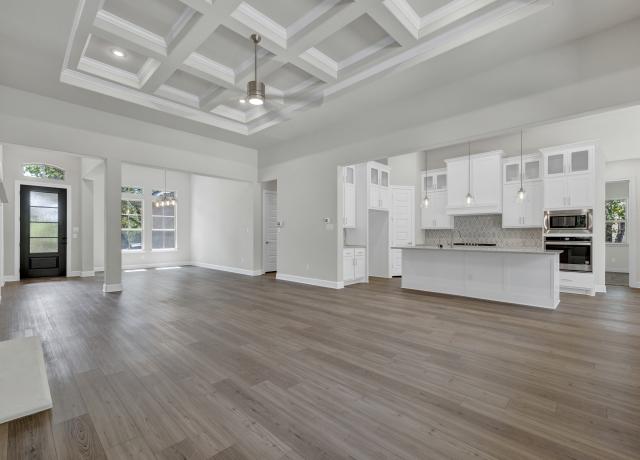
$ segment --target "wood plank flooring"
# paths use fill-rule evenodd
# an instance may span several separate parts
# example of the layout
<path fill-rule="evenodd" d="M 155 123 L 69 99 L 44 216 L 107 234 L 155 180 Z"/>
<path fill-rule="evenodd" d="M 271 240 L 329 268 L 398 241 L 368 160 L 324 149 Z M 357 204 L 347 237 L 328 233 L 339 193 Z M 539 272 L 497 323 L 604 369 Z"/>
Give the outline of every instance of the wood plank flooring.
<path fill-rule="evenodd" d="M 564 294 L 557 312 L 400 290 L 398 280 L 378 280 L 337 291 L 277 281 L 269 276 L 255 278 L 189 267 L 177 270 L 125 273 L 122 294 L 101 294 L 99 278 L 5 285 L 0 311 L 0 340 L 33 335 L 42 336 L 54 405 L 51 411 L 0 425 L 0 460 L 29 458 L 58 459 L 213 459 L 217 460 L 386 459 L 640 459 L 640 291 L 617 287 L 595 298 Z"/>

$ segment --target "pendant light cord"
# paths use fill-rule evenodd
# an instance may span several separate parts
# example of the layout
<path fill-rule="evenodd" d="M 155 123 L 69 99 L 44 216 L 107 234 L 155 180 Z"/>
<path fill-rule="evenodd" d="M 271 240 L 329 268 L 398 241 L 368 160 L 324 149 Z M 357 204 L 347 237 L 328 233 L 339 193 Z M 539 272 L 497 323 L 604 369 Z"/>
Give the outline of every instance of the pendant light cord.
<path fill-rule="evenodd" d="M 523 189 L 523 178 L 524 174 L 523 165 L 523 132 L 521 129 L 521 150 L 520 154 L 521 158 L 520 168 L 521 190 Z"/>
<path fill-rule="evenodd" d="M 471 156 L 470 142 L 468 142 L 468 194 L 470 194 L 470 186 L 471 164 L 471 160 L 470 156 Z"/>

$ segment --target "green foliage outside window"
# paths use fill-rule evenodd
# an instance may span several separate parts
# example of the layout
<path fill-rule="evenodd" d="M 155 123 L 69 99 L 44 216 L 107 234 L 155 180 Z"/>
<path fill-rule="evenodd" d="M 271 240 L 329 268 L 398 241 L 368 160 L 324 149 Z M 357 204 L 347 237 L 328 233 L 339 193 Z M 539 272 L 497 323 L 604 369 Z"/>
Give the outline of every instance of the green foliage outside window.
<path fill-rule="evenodd" d="M 606 243 L 616 243 L 621 244 L 626 243 L 626 211 L 627 201 L 624 199 L 615 199 L 613 200 L 607 200 L 605 204 L 606 225 L 605 232 Z"/>
<path fill-rule="evenodd" d="M 43 164 L 23 164 L 23 175 L 29 177 L 45 178 L 49 179 L 60 180 L 64 180 L 65 174 L 64 170 L 51 165 Z"/>

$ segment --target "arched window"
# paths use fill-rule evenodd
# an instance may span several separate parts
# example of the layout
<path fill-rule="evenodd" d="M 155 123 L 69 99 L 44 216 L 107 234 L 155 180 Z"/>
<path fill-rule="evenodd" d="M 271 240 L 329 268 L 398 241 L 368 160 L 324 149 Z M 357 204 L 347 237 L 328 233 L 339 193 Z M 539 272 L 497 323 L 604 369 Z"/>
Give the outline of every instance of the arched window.
<path fill-rule="evenodd" d="M 27 177 L 31 177 L 44 178 L 58 180 L 64 180 L 65 174 L 64 170 L 54 166 L 45 164 L 39 164 L 32 163 L 28 164 L 23 164 L 23 175 Z"/>

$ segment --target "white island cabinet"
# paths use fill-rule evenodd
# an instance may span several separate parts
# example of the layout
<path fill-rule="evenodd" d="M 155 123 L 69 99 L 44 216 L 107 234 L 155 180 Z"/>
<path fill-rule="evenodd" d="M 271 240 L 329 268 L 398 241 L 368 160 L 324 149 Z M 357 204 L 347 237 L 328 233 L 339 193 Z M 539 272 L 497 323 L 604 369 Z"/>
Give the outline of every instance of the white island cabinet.
<path fill-rule="evenodd" d="M 559 251 L 548 251 L 533 249 L 520 249 L 468 247 L 441 248 L 430 246 L 417 246 L 409 248 L 402 248 L 402 288 L 455 295 L 550 309 L 554 309 L 558 306 L 560 277 L 559 266 Z"/>

